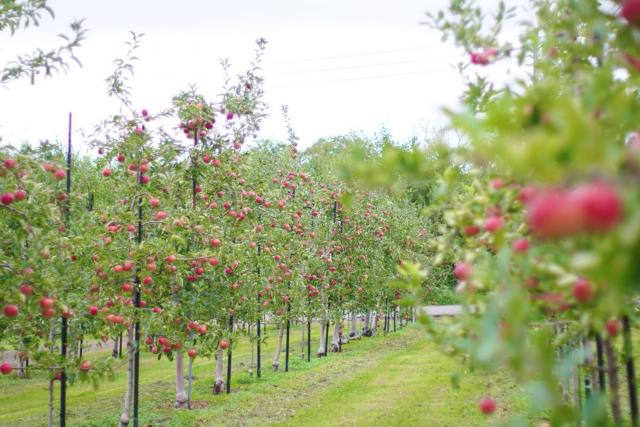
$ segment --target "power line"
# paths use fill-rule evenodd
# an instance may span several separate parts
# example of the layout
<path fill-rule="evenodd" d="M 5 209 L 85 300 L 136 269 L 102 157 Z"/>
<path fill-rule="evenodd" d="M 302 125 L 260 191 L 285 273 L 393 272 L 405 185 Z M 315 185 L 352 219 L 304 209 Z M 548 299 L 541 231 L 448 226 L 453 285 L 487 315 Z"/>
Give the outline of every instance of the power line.
<path fill-rule="evenodd" d="M 303 73 L 308 73 L 323 72 L 356 69 L 369 68 L 392 65 L 405 64 L 419 63 L 436 60 L 451 59 L 462 59 L 463 55 L 450 55 L 448 56 L 425 58 L 414 60 L 398 61 L 368 64 L 355 65 L 340 67 L 332 67 L 320 69 L 286 71 L 272 74 L 273 76 Z"/>
<path fill-rule="evenodd" d="M 416 47 L 401 49 L 375 51 L 363 52 L 331 56 L 298 59 L 281 62 L 281 64 L 285 64 L 298 63 L 319 61 L 336 59 L 352 57 L 356 57 L 376 55 L 390 53 L 395 53 L 411 51 L 421 50 L 429 48 L 440 47 L 444 47 L 448 45 L 442 44 L 437 44 L 435 45 L 428 45 Z"/>
<path fill-rule="evenodd" d="M 358 81 L 365 80 L 383 79 L 415 75 L 421 75 L 437 73 L 442 72 L 450 72 L 450 69 L 433 69 L 431 70 L 425 70 L 413 72 L 403 73 L 389 74 L 370 76 L 364 76 L 349 78 L 338 79 L 322 80 L 318 81 L 296 82 L 289 82 L 283 85 L 277 85 L 274 87 L 282 87 L 293 86 L 310 85 L 340 82 Z"/>

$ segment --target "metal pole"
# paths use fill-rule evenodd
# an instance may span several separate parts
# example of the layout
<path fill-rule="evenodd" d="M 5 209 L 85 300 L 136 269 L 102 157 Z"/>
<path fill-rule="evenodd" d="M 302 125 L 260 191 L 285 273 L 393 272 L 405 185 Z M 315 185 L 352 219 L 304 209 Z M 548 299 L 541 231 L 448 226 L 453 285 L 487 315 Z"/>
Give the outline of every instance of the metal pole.
<path fill-rule="evenodd" d="M 261 376 L 261 324 L 260 320 L 258 317 L 256 331 L 257 329 L 257 377 L 260 378 Z"/>
<path fill-rule="evenodd" d="M 140 280 L 138 272 L 136 272 L 135 279 L 135 290 L 134 301 L 136 320 L 134 326 L 134 368 L 133 413 L 133 426 L 138 427 L 139 419 L 139 368 L 140 356 L 139 352 L 140 348 L 140 329 L 139 312 L 141 296 L 140 291 Z M 139 197 L 138 202 L 137 242 L 139 246 L 142 241 L 142 233 L 143 229 L 142 222 L 142 197 Z M 142 174 L 139 170 L 138 175 L 138 185 L 142 187 Z"/>
<path fill-rule="evenodd" d="M 231 335 L 229 338 L 229 347 L 227 351 L 227 374 L 226 389 L 226 393 L 229 394 L 231 390 L 231 376 L 232 354 L 232 340 Z M 233 333 L 233 316 L 229 316 L 229 325 L 230 335 Z"/>
<path fill-rule="evenodd" d="M 604 363 L 603 344 L 602 338 L 599 333 L 595 335 L 596 345 L 597 361 L 598 379 L 599 391 L 603 394 L 606 390 L 606 380 Z"/>
<path fill-rule="evenodd" d="M 71 171 L 72 149 L 72 113 L 69 113 L 68 124 L 68 140 L 66 166 L 66 192 L 67 196 L 64 210 L 65 216 L 65 224 L 68 228 L 70 209 Z M 60 393 L 60 426 L 64 427 L 66 424 L 66 373 L 63 366 L 61 378 Z M 67 318 L 63 315 L 61 319 L 61 355 L 63 365 L 66 361 L 67 351 L 67 337 L 68 329 Z"/>
<path fill-rule="evenodd" d="M 626 366 L 628 388 L 629 392 L 629 402 L 632 424 L 632 426 L 637 427 L 639 419 L 638 412 L 637 387 L 636 384 L 631 336 L 630 319 L 626 314 L 622 319 L 623 328 L 624 350 Z"/>
<path fill-rule="evenodd" d="M 328 348 L 328 338 L 329 334 L 330 322 L 328 319 L 326 323 L 325 334 L 325 344 L 324 348 L 325 352 L 324 351 L 324 356 L 327 356 Z"/>
<path fill-rule="evenodd" d="M 257 377 L 260 378 L 261 376 L 261 324 L 260 317 L 261 319 L 260 306 L 260 296 L 258 292 L 257 299 L 258 312 L 256 329 L 257 331 Z M 261 275 L 261 267 L 259 262 L 261 254 L 261 245 L 259 241 L 257 245 L 258 255 L 258 260 L 257 271 L 259 278 Z"/>

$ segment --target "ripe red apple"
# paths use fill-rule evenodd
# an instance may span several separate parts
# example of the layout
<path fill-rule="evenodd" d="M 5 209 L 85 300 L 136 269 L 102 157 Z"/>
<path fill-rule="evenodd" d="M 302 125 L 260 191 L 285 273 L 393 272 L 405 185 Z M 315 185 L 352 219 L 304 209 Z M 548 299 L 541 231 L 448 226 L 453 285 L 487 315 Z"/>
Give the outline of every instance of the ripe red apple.
<path fill-rule="evenodd" d="M 54 177 L 58 180 L 61 180 L 65 178 L 66 177 L 66 173 L 65 171 L 61 169 L 57 169 L 54 173 Z"/>
<path fill-rule="evenodd" d="M 461 281 L 467 280 L 471 277 L 473 270 L 473 268 L 471 264 L 462 262 L 464 263 L 459 263 L 455 266 L 454 270 L 454 274 L 457 279 Z"/>
<path fill-rule="evenodd" d="M 155 215 L 155 219 L 160 221 L 166 219 L 169 215 L 167 212 L 163 211 L 158 211 Z"/>
<path fill-rule="evenodd" d="M 606 231 L 610 229 L 614 226 L 621 220 L 623 212 L 623 205 L 615 187 L 611 184 L 600 182 L 595 182 L 577 188 L 572 195 L 575 199 L 577 204 L 583 212 L 586 228 L 590 231 Z"/>
<path fill-rule="evenodd" d="M 187 351 L 189 358 L 195 358 L 197 355 L 197 350 L 193 348 L 192 348 Z"/>
<path fill-rule="evenodd" d="M 636 26 L 640 26 L 640 0 L 625 0 L 622 4 L 621 13 L 620 11 L 621 16 L 625 19 L 632 25 Z"/>
<path fill-rule="evenodd" d="M 2 375 L 7 375 L 11 373 L 13 368 L 12 368 L 10 364 L 5 362 L 5 363 L 0 364 L 0 373 L 4 374 Z"/>
<path fill-rule="evenodd" d="M 611 319 L 606 322 L 606 329 L 609 336 L 614 337 L 618 335 L 620 330 L 620 322 L 616 319 Z"/>
<path fill-rule="evenodd" d="M 229 342 L 227 340 L 223 339 L 219 341 L 219 348 L 223 350 L 224 350 L 228 349 L 229 345 Z"/>
<path fill-rule="evenodd" d="M 91 369 L 91 365 L 90 361 L 84 360 L 86 361 L 82 361 L 80 365 L 80 370 L 85 371 L 85 372 L 90 370 Z"/>
<path fill-rule="evenodd" d="M 103 169 L 102 174 L 104 177 L 108 177 L 111 176 L 112 172 L 112 170 L 108 168 L 104 168 L 106 169 Z"/>
<path fill-rule="evenodd" d="M 22 189 L 17 189 L 14 194 L 15 200 L 20 201 L 21 201 L 25 200 L 27 196 L 27 192 L 26 191 Z"/>
<path fill-rule="evenodd" d="M 19 309 L 17 305 L 13 304 L 9 304 L 4 306 L 3 312 L 6 317 L 13 318 L 17 316 L 19 312 Z"/>
<path fill-rule="evenodd" d="M 15 201 L 15 197 L 13 193 L 9 192 L 4 192 L 0 198 L 1 203 L 4 205 L 9 205 Z"/>
<path fill-rule="evenodd" d="M 23 295 L 28 296 L 32 295 L 34 291 L 32 286 L 26 283 L 22 283 L 20 287 L 20 291 Z"/>
<path fill-rule="evenodd" d="M 92 306 L 89 307 L 89 311 L 88 309 L 90 315 L 95 316 L 98 314 L 98 310 L 99 311 L 97 307 L 92 305 Z"/>
<path fill-rule="evenodd" d="M 530 229 L 541 238 L 550 239 L 573 235 L 583 230 L 585 221 L 583 211 L 577 203 L 575 198 L 570 196 L 566 191 L 553 189 L 538 193 L 528 204 L 528 224 Z"/>
<path fill-rule="evenodd" d="M 494 233 L 500 229 L 503 228 L 504 224 L 504 219 L 500 216 L 489 216 L 485 221 L 485 229 L 491 233 Z"/>
<path fill-rule="evenodd" d="M 213 247 L 219 247 L 221 243 L 220 239 L 214 238 L 210 240 L 210 245 Z"/>
<path fill-rule="evenodd" d="M 46 297 L 42 297 L 39 302 L 39 304 L 42 310 L 45 310 L 53 308 L 55 301 L 51 298 Z"/>
<path fill-rule="evenodd" d="M 479 233 L 480 231 L 480 227 L 473 225 L 469 225 L 471 226 L 466 226 L 463 231 L 466 236 L 473 236 Z"/>
<path fill-rule="evenodd" d="M 493 414 L 495 411 L 497 406 L 495 401 L 492 398 L 488 397 L 484 397 L 479 403 L 479 408 L 482 413 L 488 415 Z"/>
<path fill-rule="evenodd" d="M 12 169 L 17 165 L 17 161 L 14 159 L 5 159 L 3 162 L 3 164 L 6 169 Z"/>
<path fill-rule="evenodd" d="M 155 208 L 159 206 L 160 204 L 160 200 L 155 198 L 151 198 L 150 201 L 150 205 Z"/>
<path fill-rule="evenodd" d="M 143 284 L 148 286 L 152 284 L 153 282 L 153 281 L 152 277 L 148 276 L 145 276 L 143 279 Z"/>
<path fill-rule="evenodd" d="M 583 278 L 579 278 L 575 283 L 572 290 L 572 294 L 577 301 L 581 303 L 586 303 L 590 302 L 593 296 L 594 292 L 592 284 L 587 280 Z"/>
<path fill-rule="evenodd" d="M 150 181 L 150 179 L 148 175 L 143 175 L 140 177 L 141 183 L 141 184 L 145 185 L 149 183 Z"/>
<path fill-rule="evenodd" d="M 524 238 L 523 238 L 515 240 L 512 244 L 512 247 L 515 252 L 525 252 L 529 250 L 530 244 L 528 240 Z"/>

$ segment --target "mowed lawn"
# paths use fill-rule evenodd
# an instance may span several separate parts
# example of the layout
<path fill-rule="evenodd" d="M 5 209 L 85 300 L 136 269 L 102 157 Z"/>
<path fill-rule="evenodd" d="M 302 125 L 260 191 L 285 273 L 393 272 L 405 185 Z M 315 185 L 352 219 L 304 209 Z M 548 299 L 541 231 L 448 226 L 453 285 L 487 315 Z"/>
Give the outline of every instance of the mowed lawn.
<path fill-rule="evenodd" d="M 270 368 L 277 331 L 270 329 L 267 343 L 263 347 L 263 375 L 260 380 L 248 374 L 250 348 L 247 340 L 238 341 L 234 347 L 232 390 L 230 395 L 212 395 L 214 362 L 197 357 L 194 370 L 193 410 L 173 410 L 174 382 L 174 365 L 165 359 L 159 361 L 145 354 L 141 361 L 141 425 L 166 426 L 254 425 L 321 426 L 475 426 L 490 425 L 511 415 L 526 413 L 527 402 L 524 393 L 505 377 L 487 376 L 477 373 L 463 373 L 459 389 L 451 388 L 451 374 L 460 368 L 459 362 L 442 354 L 425 337 L 419 326 L 411 326 L 395 333 L 357 340 L 343 346 L 343 352 L 307 362 L 300 358 L 300 331 L 296 328 L 292 334 L 292 350 L 289 373 L 284 372 L 284 353 L 281 360 L 281 372 L 271 372 Z M 126 372 L 120 368 L 115 381 L 102 383 L 98 391 L 84 385 L 72 386 L 68 392 L 68 425 L 89 426 L 116 426 L 122 404 Z M 25 380 L 3 377 L 0 381 L 0 426 L 46 426 L 47 398 L 47 382 L 41 378 Z M 488 392 L 500 403 L 497 412 L 489 418 L 480 414 L 476 403 Z M 312 353 L 317 347 L 317 339 L 312 340 Z M 319 332 L 317 326 L 312 333 L 315 339 Z"/>

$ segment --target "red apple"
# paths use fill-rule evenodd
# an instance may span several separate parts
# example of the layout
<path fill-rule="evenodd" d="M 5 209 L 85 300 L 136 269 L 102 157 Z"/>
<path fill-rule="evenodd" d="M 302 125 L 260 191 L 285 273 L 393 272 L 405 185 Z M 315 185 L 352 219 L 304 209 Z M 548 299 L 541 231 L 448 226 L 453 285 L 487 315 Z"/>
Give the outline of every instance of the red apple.
<path fill-rule="evenodd" d="M 473 268 L 471 264 L 462 262 L 464 263 L 459 263 L 455 266 L 454 270 L 454 274 L 457 279 L 461 281 L 462 281 L 466 280 L 470 278 L 473 271 Z"/>
<path fill-rule="evenodd" d="M 494 413 L 496 409 L 496 403 L 493 399 L 489 397 L 484 397 L 479 403 L 479 407 L 480 411 L 484 414 L 489 415 Z"/>
<path fill-rule="evenodd" d="M 0 364 L 0 373 L 4 374 L 2 375 L 7 375 L 11 373 L 13 368 L 12 368 L 10 364 L 5 362 L 5 363 Z"/>
<path fill-rule="evenodd" d="M 90 370 L 91 369 L 91 365 L 90 361 L 84 360 L 86 361 L 82 361 L 80 365 L 80 370 L 85 371 L 85 372 Z"/>
<path fill-rule="evenodd" d="M 578 187 L 572 194 L 577 204 L 583 212 L 586 228 L 590 231 L 606 231 L 612 228 L 621 220 L 623 212 L 623 205 L 615 187 L 607 183 L 597 182 Z"/>
<path fill-rule="evenodd" d="M 195 358 L 197 355 L 197 350 L 193 348 L 192 348 L 187 351 L 189 358 Z"/>
<path fill-rule="evenodd" d="M 609 336 L 613 337 L 617 336 L 620 330 L 620 322 L 616 319 L 611 319 L 606 322 L 606 329 Z"/>
<path fill-rule="evenodd" d="M 9 304 L 4 306 L 3 312 L 6 317 L 13 318 L 17 316 L 19 312 L 19 309 L 17 305 L 13 304 Z"/>
<path fill-rule="evenodd" d="M 15 201 L 15 197 L 13 193 L 9 192 L 6 192 L 5 194 L 4 192 L 0 198 L 1 203 L 4 205 L 9 205 Z"/>
<path fill-rule="evenodd" d="M 111 176 L 112 172 L 112 170 L 108 168 L 104 168 L 106 169 L 103 169 L 102 174 L 104 177 L 108 177 Z"/>
<path fill-rule="evenodd" d="M 14 159 L 5 159 L 3 162 L 3 164 L 6 169 L 12 169 L 17 165 L 17 161 Z"/>
<path fill-rule="evenodd" d="M 20 201 L 21 201 L 25 200 L 27 196 L 27 192 L 26 191 L 22 189 L 17 189 L 14 194 L 15 200 Z"/>
<path fill-rule="evenodd" d="M 219 348 L 223 350 L 225 350 L 229 348 L 229 342 L 227 340 L 223 339 L 219 341 Z"/>
<path fill-rule="evenodd" d="M 594 292 L 593 288 L 590 282 L 583 278 L 579 278 L 575 283 L 572 290 L 572 294 L 577 301 L 581 303 L 586 303 L 590 302 L 593 296 Z"/>
<path fill-rule="evenodd" d="M 636 26 L 640 26 L 640 0 L 625 0 L 622 4 L 621 13 L 620 11 L 621 16 L 625 19 L 632 25 Z"/>
<path fill-rule="evenodd" d="M 525 252 L 529 250 L 530 244 L 528 240 L 524 238 L 523 238 L 515 240 L 512 244 L 512 247 L 515 252 Z"/>

